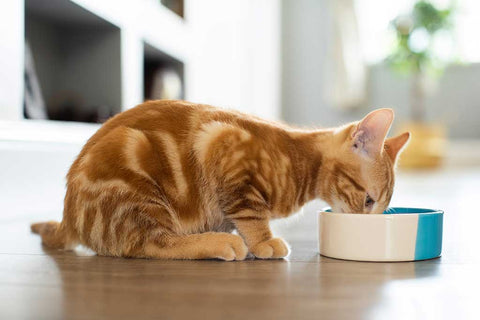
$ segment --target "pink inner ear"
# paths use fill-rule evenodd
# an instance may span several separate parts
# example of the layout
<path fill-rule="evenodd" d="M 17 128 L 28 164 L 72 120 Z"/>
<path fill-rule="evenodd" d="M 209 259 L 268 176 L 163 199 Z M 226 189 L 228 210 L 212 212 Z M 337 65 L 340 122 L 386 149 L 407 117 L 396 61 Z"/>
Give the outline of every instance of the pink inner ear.
<path fill-rule="evenodd" d="M 353 134 L 354 141 L 363 152 L 370 156 L 374 156 L 382 151 L 385 138 L 393 122 L 394 114 L 392 109 L 379 109 L 369 113 L 358 125 L 357 128 Z"/>

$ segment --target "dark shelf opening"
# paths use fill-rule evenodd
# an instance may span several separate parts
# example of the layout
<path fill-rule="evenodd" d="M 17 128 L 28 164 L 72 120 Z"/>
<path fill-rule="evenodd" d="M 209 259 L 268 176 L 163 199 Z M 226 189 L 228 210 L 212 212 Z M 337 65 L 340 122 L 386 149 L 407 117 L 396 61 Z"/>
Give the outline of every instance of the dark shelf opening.
<path fill-rule="evenodd" d="M 68 0 L 25 0 L 25 40 L 30 50 L 34 65 L 33 69 L 27 65 L 25 71 L 26 80 L 25 87 L 26 93 L 24 107 L 25 118 L 88 122 L 102 122 L 121 111 L 121 59 L 120 55 L 121 41 L 119 28 Z M 39 84 L 39 91 L 35 93 L 35 83 Z M 40 110 L 43 101 L 44 111 Z M 26 51 L 26 62 L 29 55 Z"/>
<path fill-rule="evenodd" d="M 144 100 L 171 99 L 185 99 L 184 73 L 184 63 L 168 55 L 149 44 L 144 42 Z"/>
<path fill-rule="evenodd" d="M 184 18 L 184 0 L 160 0 L 161 4 L 168 8 L 168 9 L 172 11 L 179 16 L 183 18 Z"/>

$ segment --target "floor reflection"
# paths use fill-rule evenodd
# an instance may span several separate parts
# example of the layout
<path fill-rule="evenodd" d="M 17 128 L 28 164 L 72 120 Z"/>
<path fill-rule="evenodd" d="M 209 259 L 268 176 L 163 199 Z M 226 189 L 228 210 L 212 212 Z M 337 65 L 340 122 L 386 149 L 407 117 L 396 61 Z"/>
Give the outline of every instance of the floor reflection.
<path fill-rule="evenodd" d="M 382 319 L 391 318 L 391 308 L 396 306 L 397 297 L 386 294 L 386 289 L 390 283 L 395 283 L 409 281 L 432 281 L 439 276 L 440 258 L 426 261 L 412 262 L 380 263 L 347 261 L 318 256 L 312 258 L 310 264 L 302 264 L 295 266 L 301 270 L 293 270 L 299 274 L 297 281 L 302 284 L 298 287 L 306 286 L 310 287 L 309 294 L 313 294 L 314 300 L 312 308 L 320 308 L 333 313 L 340 318 L 359 318 L 371 319 L 375 314 L 379 314 L 379 307 L 383 307 Z M 348 307 L 340 303 L 343 299 L 349 301 Z M 302 276 L 309 273 L 309 277 Z"/>
<path fill-rule="evenodd" d="M 163 316 L 181 318 L 200 312 L 211 317 L 225 317 L 233 310 L 239 312 L 246 307 L 256 309 L 270 310 L 287 305 L 292 305 L 291 311 L 295 311 L 293 300 L 289 300 L 290 293 L 296 284 L 291 281 L 291 263 L 284 260 L 266 261 L 252 260 L 234 263 L 215 261 L 168 261 L 112 258 L 93 256 L 78 256 L 71 252 L 57 252 L 45 249 L 45 251 L 55 263 L 61 278 L 63 294 L 63 316 L 80 314 L 87 318 L 94 315 L 134 318 L 141 307 L 142 315 L 156 317 L 161 312 Z"/>

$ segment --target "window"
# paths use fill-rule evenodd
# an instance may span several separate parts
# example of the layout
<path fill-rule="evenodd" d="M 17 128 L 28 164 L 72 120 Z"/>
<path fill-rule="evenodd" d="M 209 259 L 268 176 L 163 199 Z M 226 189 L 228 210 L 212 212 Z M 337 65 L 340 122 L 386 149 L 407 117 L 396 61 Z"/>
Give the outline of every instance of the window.
<path fill-rule="evenodd" d="M 388 54 L 395 39 L 394 34 L 390 26 L 390 22 L 397 16 L 401 14 L 407 14 L 417 0 L 386 1 L 382 0 L 354 0 L 357 14 L 359 33 L 364 57 L 368 64 L 373 64 L 381 62 Z M 439 37 L 434 44 L 434 51 L 441 56 L 449 55 L 453 57 L 457 57 L 463 62 L 480 62 L 480 41 L 478 41 L 478 33 L 480 30 L 480 1 L 476 0 L 460 0 L 456 1 L 444 0 L 431 0 L 430 2 L 439 8 L 443 8 L 447 7 L 452 3 L 456 4 L 456 11 L 454 20 L 453 41 L 448 37 Z"/>

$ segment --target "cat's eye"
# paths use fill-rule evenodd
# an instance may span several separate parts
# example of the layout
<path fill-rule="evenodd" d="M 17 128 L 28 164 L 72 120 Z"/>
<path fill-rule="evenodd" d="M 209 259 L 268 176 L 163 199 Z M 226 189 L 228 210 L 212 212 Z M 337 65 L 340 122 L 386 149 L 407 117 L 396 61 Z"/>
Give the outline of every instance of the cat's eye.
<path fill-rule="evenodd" d="M 365 207 L 369 207 L 373 206 L 373 205 L 375 202 L 367 193 L 365 200 Z"/>

